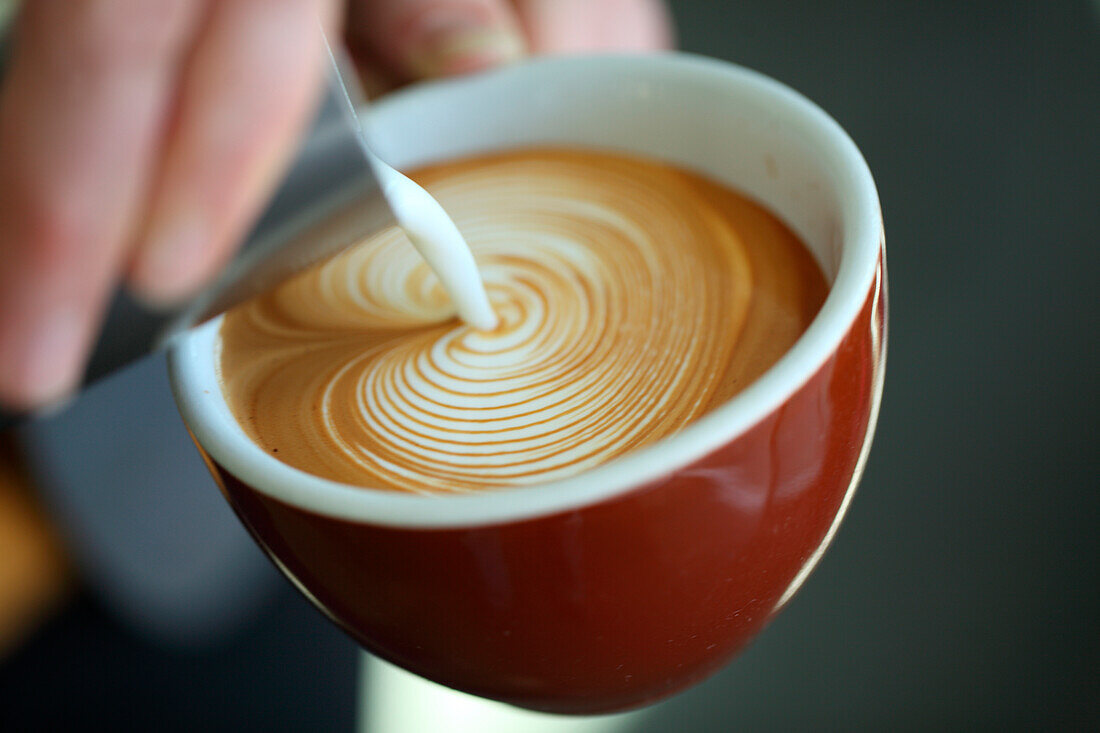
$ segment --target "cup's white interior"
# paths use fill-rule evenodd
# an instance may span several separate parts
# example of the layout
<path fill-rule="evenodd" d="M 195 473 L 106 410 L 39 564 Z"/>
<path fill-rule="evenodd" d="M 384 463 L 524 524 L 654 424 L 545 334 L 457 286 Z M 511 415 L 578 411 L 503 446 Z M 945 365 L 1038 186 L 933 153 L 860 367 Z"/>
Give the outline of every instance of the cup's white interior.
<path fill-rule="evenodd" d="M 802 237 L 818 259 L 832 288 L 825 304 L 809 330 L 773 368 L 737 396 L 674 435 L 577 476 L 547 484 L 462 495 L 424 496 L 349 486 L 309 475 L 278 461 L 254 444 L 237 424 L 220 391 L 215 356 L 219 319 L 178 339 L 170 354 L 170 372 L 180 411 L 201 445 L 223 466 L 246 483 L 282 501 L 320 514 L 390 526 L 455 527 L 510 521 L 568 510 L 610 497 L 690 463 L 727 442 L 766 416 L 815 373 L 846 333 L 868 296 L 877 260 L 881 230 L 878 199 L 869 170 L 854 144 L 834 121 L 804 97 L 765 76 L 726 63 L 677 53 L 655 56 L 542 59 L 478 76 L 412 88 L 377 104 L 370 111 L 370 132 L 379 156 L 400 168 L 478 152 L 524 145 L 555 143 L 631 151 L 675 162 L 725 182 L 765 204 Z"/>

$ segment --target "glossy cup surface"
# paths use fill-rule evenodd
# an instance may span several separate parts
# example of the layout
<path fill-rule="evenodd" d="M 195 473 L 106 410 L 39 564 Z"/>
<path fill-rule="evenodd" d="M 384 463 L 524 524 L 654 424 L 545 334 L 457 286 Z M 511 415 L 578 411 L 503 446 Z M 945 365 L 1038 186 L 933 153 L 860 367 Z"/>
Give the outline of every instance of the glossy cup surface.
<path fill-rule="evenodd" d="M 815 253 L 831 285 L 830 296 L 807 333 L 769 372 L 729 402 L 675 435 L 584 474 L 543 486 L 462 496 L 425 497 L 348 487 L 302 473 L 266 454 L 241 432 L 220 393 L 215 365 L 216 320 L 175 345 L 170 358 L 173 385 L 182 414 L 230 503 L 268 555 L 317 606 L 371 652 L 428 678 L 465 691 L 535 709 L 566 713 L 608 712 L 652 702 L 710 675 L 748 642 L 791 597 L 820 558 L 845 512 L 867 456 L 882 389 L 886 315 L 882 222 L 873 181 L 859 152 L 835 122 L 798 94 L 758 74 L 719 61 L 673 55 L 541 60 L 481 76 L 408 90 L 372 108 L 371 129 L 381 156 L 398 168 L 517 145 L 556 143 L 615 149 L 666 159 L 722 180 L 765 204 L 797 232 Z"/>

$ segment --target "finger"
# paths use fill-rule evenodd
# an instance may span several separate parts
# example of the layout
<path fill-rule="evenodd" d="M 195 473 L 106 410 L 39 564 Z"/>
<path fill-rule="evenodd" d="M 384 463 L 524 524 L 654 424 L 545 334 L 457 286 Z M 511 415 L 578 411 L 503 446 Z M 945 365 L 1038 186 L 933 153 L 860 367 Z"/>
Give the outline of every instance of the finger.
<path fill-rule="evenodd" d="M 674 41 L 673 25 L 665 4 L 659 0 L 514 0 L 520 20 L 528 38 L 532 53 L 575 53 L 597 51 L 648 51 L 672 48 Z"/>
<path fill-rule="evenodd" d="M 375 63 L 402 81 L 471 72 L 522 57 L 526 47 L 513 8 L 507 0 L 354 0 L 349 9 L 349 40 L 357 50 L 367 52 Z"/>
<path fill-rule="evenodd" d="M 201 6 L 189 0 L 107 0 L 83 3 L 40 0 L 25 4 L 15 50 L 0 101 L 0 309 L 0 401 L 16 408 L 29 408 L 61 397 L 77 380 L 104 303 L 118 273 L 135 216 L 140 209 L 170 97 L 170 88 Z"/>
<path fill-rule="evenodd" d="M 195 290 L 222 265 L 276 185 L 315 100 L 325 51 L 318 25 L 318 13 L 332 26 L 336 18 L 334 0 L 216 0 L 212 5 L 180 85 L 173 122 L 169 130 L 145 228 L 132 263 L 130 278 L 134 290 L 152 302 L 173 302 Z"/>

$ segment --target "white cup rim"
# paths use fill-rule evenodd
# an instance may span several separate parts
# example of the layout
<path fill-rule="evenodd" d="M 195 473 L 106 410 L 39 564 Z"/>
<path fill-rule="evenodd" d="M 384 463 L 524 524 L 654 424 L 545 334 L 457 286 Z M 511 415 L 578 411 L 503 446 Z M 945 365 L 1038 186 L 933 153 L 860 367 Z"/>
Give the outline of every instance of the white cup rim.
<path fill-rule="evenodd" d="M 787 114 L 798 115 L 819 133 L 817 144 L 833 146 L 833 158 L 842 168 L 836 175 L 849 186 L 848 197 L 856 211 L 827 300 L 812 324 L 791 349 L 759 379 L 728 401 L 671 436 L 579 474 L 543 484 L 462 494 L 423 495 L 352 486 L 311 475 L 281 462 L 256 445 L 238 425 L 221 392 L 214 359 L 220 317 L 177 338 L 168 354 L 170 375 L 179 410 L 195 438 L 211 458 L 239 480 L 270 497 L 320 515 L 383 526 L 424 529 L 458 528 L 519 521 L 570 511 L 611 499 L 687 466 L 737 438 L 783 404 L 789 396 L 806 383 L 834 353 L 863 308 L 872 288 L 879 257 L 882 227 L 877 192 L 867 164 L 851 139 L 831 117 L 799 93 L 761 74 L 729 63 L 680 53 L 639 56 L 597 56 L 539 59 L 481 75 L 413 87 L 375 105 L 375 112 L 397 103 L 412 104 L 444 87 L 470 93 L 535 69 L 559 68 L 564 72 L 600 70 L 636 74 L 688 74 L 751 87 Z"/>

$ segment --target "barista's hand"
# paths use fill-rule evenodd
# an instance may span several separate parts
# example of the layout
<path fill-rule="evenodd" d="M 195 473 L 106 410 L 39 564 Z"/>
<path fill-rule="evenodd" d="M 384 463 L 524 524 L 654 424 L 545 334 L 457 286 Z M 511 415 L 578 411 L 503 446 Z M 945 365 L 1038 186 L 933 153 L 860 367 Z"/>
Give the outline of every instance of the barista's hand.
<path fill-rule="evenodd" d="M 191 293 L 227 259 L 278 181 L 316 96 L 324 58 L 316 23 L 317 12 L 334 28 L 344 19 L 339 0 L 32 0 L 24 4 L 12 62 L 0 96 L 0 405 L 28 408 L 62 397 L 78 378 L 106 300 L 120 278 L 150 302 L 167 303 Z M 353 0 L 348 15 L 349 41 L 386 82 L 470 71 L 516 58 L 524 53 L 657 48 L 670 44 L 669 21 L 659 0 Z"/>

